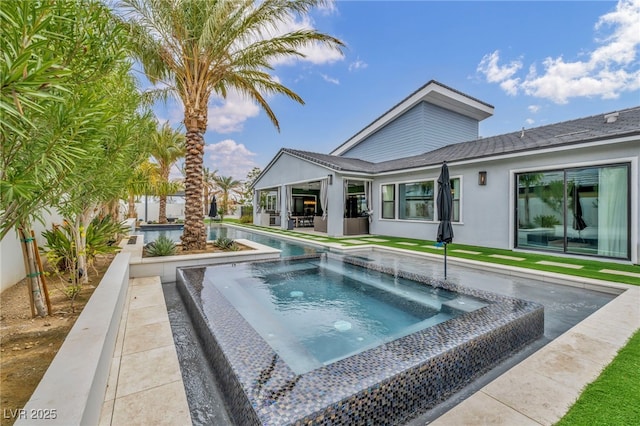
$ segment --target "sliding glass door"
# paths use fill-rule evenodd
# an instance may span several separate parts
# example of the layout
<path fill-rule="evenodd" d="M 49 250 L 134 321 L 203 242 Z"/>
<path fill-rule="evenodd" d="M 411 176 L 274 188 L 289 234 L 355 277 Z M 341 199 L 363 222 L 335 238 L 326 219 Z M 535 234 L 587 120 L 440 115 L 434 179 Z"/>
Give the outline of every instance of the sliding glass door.
<path fill-rule="evenodd" d="M 630 215 L 629 164 L 621 164 L 524 173 L 516 175 L 517 186 L 516 221 L 516 246 L 520 248 L 528 248 L 616 258 L 628 259 L 630 255 Z"/>

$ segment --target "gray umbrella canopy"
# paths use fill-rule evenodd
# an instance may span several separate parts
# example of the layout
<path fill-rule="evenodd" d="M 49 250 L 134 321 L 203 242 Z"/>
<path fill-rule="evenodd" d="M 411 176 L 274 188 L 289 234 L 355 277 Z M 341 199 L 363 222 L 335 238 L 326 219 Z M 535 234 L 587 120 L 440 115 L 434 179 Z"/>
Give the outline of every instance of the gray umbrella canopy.
<path fill-rule="evenodd" d="M 213 218 L 217 216 L 217 204 L 215 196 L 214 196 L 211 201 L 210 208 L 208 216 Z"/>
<path fill-rule="evenodd" d="M 437 233 L 437 241 L 444 244 L 444 278 L 447 279 L 447 244 L 452 242 L 454 236 L 451 222 L 453 198 L 452 199 L 449 171 L 445 161 L 442 166 L 440 175 L 438 179 L 437 209 L 438 213 L 438 219 L 440 222 Z"/>
<path fill-rule="evenodd" d="M 438 219 L 440 222 L 437 233 L 437 242 L 451 243 L 454 236 L 451 222 L 453 198 L 452 199 L 450 180 L 448 167 L 445 161 L 442 166 L 440 175 L 438 179 L 437 209 L 438 215 Z"/>
<path fill-rule="evenodd" d="M 587 225 L 583 218 L 583 214 L 580 200 L 579 193 L 580 188 L 579 185 L 574 185 L 573 192 L 572 196 L 574 205 L 573 206 L 573 215 L 574 219 L 573 224 L 573 229 L 580 231 L 586 228 Z"/>

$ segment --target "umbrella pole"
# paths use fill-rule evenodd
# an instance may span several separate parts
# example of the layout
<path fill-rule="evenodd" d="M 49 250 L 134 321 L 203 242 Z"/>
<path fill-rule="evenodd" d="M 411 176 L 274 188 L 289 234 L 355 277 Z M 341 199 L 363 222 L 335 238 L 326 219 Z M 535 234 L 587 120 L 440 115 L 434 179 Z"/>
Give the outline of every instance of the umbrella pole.
<path fill-rule="evenodd" d="M 446 281 L 447 275 L 447 243 L 444 243 L 444 278 Z"/>

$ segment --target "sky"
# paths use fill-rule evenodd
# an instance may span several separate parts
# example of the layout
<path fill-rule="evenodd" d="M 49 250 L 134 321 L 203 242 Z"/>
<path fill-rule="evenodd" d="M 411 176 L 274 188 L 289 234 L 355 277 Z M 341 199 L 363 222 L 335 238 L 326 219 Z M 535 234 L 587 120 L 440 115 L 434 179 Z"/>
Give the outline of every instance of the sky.
<path fill-rule="evenodd" d="M 282 96 L 269 97 L 268 101 L 279 121 L 280 133 L 257 105 L 235 93 L 230 93 L 226 99 L 214 98 L 210 101 L 204 165 L 221 175 L 244 181 L 252 167 L 265 168 L 282 147 L 324 153 L 330 152 L 417 89 L 432 79 L 495 107 L 494 115 L 480 123 L 480 136 L 487 137 L 636 106 L 640 106 L 640 0 L 598 1 L 352 1 L 332 1 L 308 16 L 288 23 L 287 28 L 308 26 L 341 39 L 346 46 L 341 53 L 318 46 L 304 50 L 306 58 L 277 62 L 272 73 L 280 82 L 301 96 L 306 104 L 302 105 Z M 179 126 L 183 118 L 183 109 L 179 103 L 171 101 L 154 107 L 158 119 Z"/>

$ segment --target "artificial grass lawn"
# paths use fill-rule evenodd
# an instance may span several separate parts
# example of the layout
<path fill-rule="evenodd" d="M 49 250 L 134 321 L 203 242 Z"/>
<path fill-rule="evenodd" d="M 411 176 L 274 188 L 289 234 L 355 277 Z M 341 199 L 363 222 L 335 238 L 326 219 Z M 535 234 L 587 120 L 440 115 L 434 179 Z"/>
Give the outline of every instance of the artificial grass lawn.
<path fill-rule="evenodd" d="M 598 378 L 586 387 L 579 398 L 564 417 L 557 424 L 558 426 L 581 425 L 589 426 L 600 425 L 635 425 L 640 424 L 640 330 L 638 330 L 621 350 L 613 361 L 606 367 Z"/>
<path fill-rule="evenodd" d="M 640 266 L 595 260 L 573 258 L 508 250 L 458 244 L 454 243 L 447 245 L 447 256 L 518 267 L 609 281 L 636 285 L 640 285 L 640 280 L 636 277 L 603 273 L 599 270 L 606 269 L 636 273 L 640 273 Z M 368 235 L 364 237 L 343 237 L 339 238 L 323 237 L 322 243 L 337 243 L 346 247 L 361 245 L 350 243 L 344 240 L 356 239 L 380 246 L 443 255 L 445 250 L 435 248 L 435 241 L 374 235 Z M 317 236 L 308 233 L 269 228 L 248 224 L 241 224 L 237 224 L 259 230 L 306 239 L 310 241 L 317 240 Z M 577 269 L 535 263 L 540 261 L 549 261 L 580 266 L 583 268 Z M 520 261 L 490 257 L 490 255 L 498 255 L 516 257 L 525 259 Z M 480 252 L 480 254 L 462 253 L 454 250 L 462 250 Z M 376 238 L 388 240 L 384 242 L 366 241 L 371 238 Z M 414 243 L 411 246 L 402 243 Z"/>

